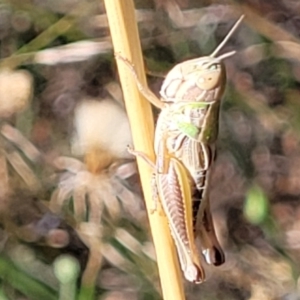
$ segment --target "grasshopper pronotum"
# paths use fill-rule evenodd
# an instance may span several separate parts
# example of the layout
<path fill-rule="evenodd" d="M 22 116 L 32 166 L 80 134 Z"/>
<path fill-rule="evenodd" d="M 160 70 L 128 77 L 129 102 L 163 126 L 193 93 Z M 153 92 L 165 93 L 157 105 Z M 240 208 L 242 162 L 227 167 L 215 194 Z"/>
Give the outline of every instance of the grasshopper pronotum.
<path fill-rule="evenodd" d="M 182 270 L 186 279 L 195 283 L 202 283 L 205 279 L 205 273 L 200 261 L 195 244 L 195 237 L 199 237 L 203 254 L 208 264 L 221 265 L 225 260 L 224 254 L 216 236 L 207 192 L 209 173 L 212 164 L 215 158 L 215 142 L 217 138 L 220 103 L 226 84 L 225 67 L 223 63 L 224 59 L 233 55 L 235 51 L 216 56 L 220 50 L 238 27 L 244 16 L 241 16 L 221 43 L 211 55 L 189 60 L 176 65 L 167 75 L 160 90 L 161 99 L 159 100 L 148 87 L 141 84 L 132 64 L 125 58 L 116 53 L 116 58 L 124 62 L 130 69 L 140 91 L 150 102 L 161 109 L 155 132 L 155 146 L 156 162 L 152 162 L 144 153 L 132 150 L 130 152 L 145 159 L 154 169 L 154 187 L 161 202 L 169 223 L 170 229 L 175 242 Z"/>

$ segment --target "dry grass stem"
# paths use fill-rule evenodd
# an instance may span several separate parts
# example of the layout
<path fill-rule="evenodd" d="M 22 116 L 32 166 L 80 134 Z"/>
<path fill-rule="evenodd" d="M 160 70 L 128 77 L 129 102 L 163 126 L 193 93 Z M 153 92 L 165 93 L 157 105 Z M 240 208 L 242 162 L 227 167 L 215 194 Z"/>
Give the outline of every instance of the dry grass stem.
<path fill-rule="evenodd" d="M 138 158 L 138 165 L 145 199 L 154 243 L 156 249 L 157 259 L 164 299 L 184 299 L 184 295 L 183 290 L 178 262 L 166 218 L 161 211 L 151 214 L 150 212 L 153 207 L 152 191 L 150 183 L 153 170 L 143 161 Z M 110 29 L 115 52 L 130 60 L 134 65 L 138 76 L 142 84 L 146 84 L 145 74 L 142 59 L 142 55 L 135 18 L 133 1 L 106 0 L 105 2 Z M 126 108 L 130 122 L 135 149 L 145 153 L 152 159 L 154 158 L 153 147 L 153 137 L 154 133 L 153 120 L 150 104 L 141 95 L 137 88 L 136 83 L 126 65 L 122 62 L 117 62 Z"/>

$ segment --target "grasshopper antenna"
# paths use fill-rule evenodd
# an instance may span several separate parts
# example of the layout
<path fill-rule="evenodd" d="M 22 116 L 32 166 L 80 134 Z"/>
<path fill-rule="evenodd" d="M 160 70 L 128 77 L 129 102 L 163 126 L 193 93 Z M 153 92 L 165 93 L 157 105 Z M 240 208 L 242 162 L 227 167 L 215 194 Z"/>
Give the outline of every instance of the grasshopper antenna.
<path fill-rule="evenodd" d="M 237 28 L 241 22 L 244 18 L 244 15 L 242 15 L 236 22 L 224 39 L 214 51 L 210 56 L 211 57 L 215 57 L 218 53 L 223 47 L 227 42 L 229 38 L 230 38 Z"/>

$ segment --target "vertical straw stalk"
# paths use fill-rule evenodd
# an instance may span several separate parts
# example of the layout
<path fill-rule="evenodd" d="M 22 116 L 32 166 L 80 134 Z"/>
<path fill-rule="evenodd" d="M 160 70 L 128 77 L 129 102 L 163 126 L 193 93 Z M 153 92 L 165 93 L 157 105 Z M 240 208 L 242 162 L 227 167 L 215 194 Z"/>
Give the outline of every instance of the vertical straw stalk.
<path fill-rule="evenodd" d="M 157 260 L 161 283 L 163 298 L 166 300 L 184 300 L 184 295 L 181 274 L 173 241 L 171 237 L 166 218 L 164 214 L 160 209 L 151 215 L 153 204 L 151 185 L 151 178 L 153 170 L 142 160 L 137 157 L 138 166 L 140 175 L 154 243 L 156 251 Z M 129 59 L 134 65 L 140 80 L 145 85 L 146 81 L 141 49 L 138 33 L 133 0 L 104 0 L 114 49 L 114 51 Z M 152 113 L 150 104 L 139 92 L 134 79 L 128 68 L 124 63 L 117 61 L 118 69 L 128 115 L 131 127 L 134 144 L 134 148 L 147 154 L 150 158 L 154 159 L 153 144 L 154 130 Z"/>

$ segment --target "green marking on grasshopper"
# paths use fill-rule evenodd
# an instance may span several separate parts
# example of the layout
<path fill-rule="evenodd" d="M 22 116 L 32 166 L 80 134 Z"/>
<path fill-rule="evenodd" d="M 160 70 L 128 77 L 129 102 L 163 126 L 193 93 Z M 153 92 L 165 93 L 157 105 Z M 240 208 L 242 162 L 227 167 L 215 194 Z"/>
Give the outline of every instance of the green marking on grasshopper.
<path fill-rule="evenodd" d="M 176 111 L 173 115 L 173 124 L 175 124 L 176 128 L 179 130 L 188 137 L 193 139 L 197 139 L 199 135 L 200 131 L 200 128 L 192 123 L 188 116 L 185 115 L 184 112 L 186 110 L 188 111 L 194 109 L 200 109 L 207 108 L 207 107 L 212 104 L 208 102 L 194 102 L 190 103 L 180 103 L 179 106 Z"/>
<path fill-rule="evenodd" d="M 190 103 L 186 104 L 186 107 L 193 109 L 196 108 L 205 108 L 211 104 L 210 102 L 192 102 L 194 103 Z"/>
<path fill-rule="evenodd" d="M 191 102 L 193 103 L 189 102 L 190 103 L 184 102 L 178 102 L 177 104 L 176 102 L 176 107 L 181 108 L 181 109 L 184 108 L 192 109 L 199 108 L 197 109 L 205 108 L 213 103 L 209 102 Z"/>
<path fill-rule="evenodd" d="M 177 124 L 178 129 L 187 136 L 193 139 L 196 139 L 198 137 L 199 133 L 199 129 L 198 127 L 194 125 L 189 122 L 179 121 Z"/>

